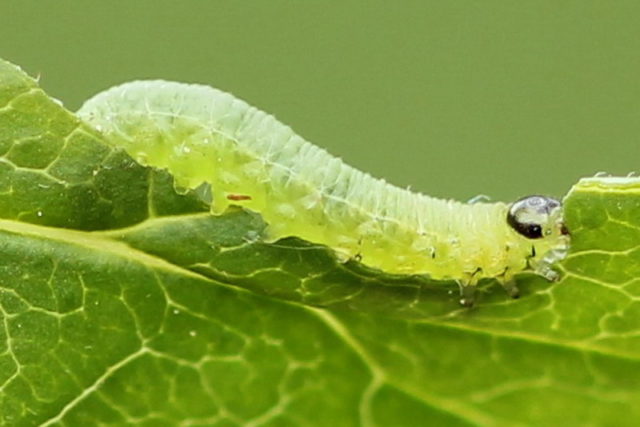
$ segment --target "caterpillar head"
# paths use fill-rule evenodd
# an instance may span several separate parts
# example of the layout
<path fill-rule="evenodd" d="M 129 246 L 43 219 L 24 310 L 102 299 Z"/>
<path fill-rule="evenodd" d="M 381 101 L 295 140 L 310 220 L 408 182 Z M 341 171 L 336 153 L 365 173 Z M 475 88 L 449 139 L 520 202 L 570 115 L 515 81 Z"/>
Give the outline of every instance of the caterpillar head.
<path fill-rule="evenodd" d="M 557 274 L 549 267 L 555 262 L 564 258 L 569 247 L 569 232 L 564 223 L 563 219 L 561 202 L 553 198 L 537 195 L 526 197 L 516 201 L 510 206 L 507 216 L 507 222 L 514 231 L 531 243 L 531 254 L 528 260 L 529 266 L 538 273 L 552 280 L 557 278 Z"/>

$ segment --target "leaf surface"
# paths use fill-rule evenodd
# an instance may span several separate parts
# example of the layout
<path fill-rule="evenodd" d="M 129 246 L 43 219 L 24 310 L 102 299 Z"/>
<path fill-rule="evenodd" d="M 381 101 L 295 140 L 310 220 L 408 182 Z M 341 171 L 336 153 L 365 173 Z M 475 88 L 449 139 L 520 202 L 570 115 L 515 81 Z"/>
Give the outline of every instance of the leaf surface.
<path fill-rule="evenodd" d="M 518 279 L 524 297 L 511 301 L 489 280 L 476 309 L 459 309 L 455 284 L 412 277 L 389 276 L 352 262 L 341 264 L 328 249 L 290 237 L 268 245 L 259 239 L 266 226 L 257 214 L 236 209 L 215 217 L 195 192 L 176 192 L 170 174 L 141 166 L 84 125 L 16 67 L 3 61 L 0 66 L 0 422 L 4 425 L 89 425 L 100 423 L 123 425 L 449 425 L 590 424 L 636 425 L 640 416 L 640 180 L 595 178 L 580 181 L 566 199 L 566 214 L 573 241 L 570 256 L 559 266 L 564 278 L 555 284 L 525 274 Z"/>

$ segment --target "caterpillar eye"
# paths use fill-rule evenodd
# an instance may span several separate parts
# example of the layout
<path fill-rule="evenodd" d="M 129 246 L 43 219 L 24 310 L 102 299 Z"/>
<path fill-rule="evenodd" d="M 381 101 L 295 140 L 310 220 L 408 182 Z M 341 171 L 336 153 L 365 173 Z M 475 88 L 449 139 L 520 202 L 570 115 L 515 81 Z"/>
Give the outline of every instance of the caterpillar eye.
<path fill-rule="evenodd" d="M 508 224 L 517 232 L 523 236 L 530 239 L 538 239 L 544 237 L 545 234 L 544 230 L 550 230 L 556 220 L 555 215 L 557 211 L 561 208 L 561 204 L 558 200 L 551 198 L 537 195 L 523 198 L 513 203 L 509 210 L 507 217 Z M 545 233 L 550 234 L 550 232 Z"/>
<path fill-rule="evenodd" d="M 542 228 L 540 225 L 536 224 L 525 224 L 524 230 L 519 233 L 523 234 L 526 237 L 531 239 L 535 239 L 540 238 L 543 236 L 542 232 Z"/>

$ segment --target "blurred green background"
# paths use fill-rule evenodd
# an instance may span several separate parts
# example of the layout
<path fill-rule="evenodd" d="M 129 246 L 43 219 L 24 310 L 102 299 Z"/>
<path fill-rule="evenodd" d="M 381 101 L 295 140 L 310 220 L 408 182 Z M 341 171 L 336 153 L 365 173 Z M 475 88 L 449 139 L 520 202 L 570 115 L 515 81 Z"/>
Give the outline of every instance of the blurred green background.
<path fill-rule="evenodd" d="M 117 83 L 134 79 L 159 78 L 205 83 L 229 91 L 280 118 L 309 140 L 346 159 L 350 164 L 397 184 L 438 196 L 466 199 L 482 192 L 496 199 L 510 199 L 532 193 L 564 194 L 579 177 L 603 171 L 626 175 L 640 166 L 640 2 L 570 1 L 515 2 L 511 1 L 417 1 L 413 2 L 333 1 L 42 1 L 1 2 L 0 7 L 0 55 L 41 77 L 41 86 L 74 110 L 90 95 Z"/>

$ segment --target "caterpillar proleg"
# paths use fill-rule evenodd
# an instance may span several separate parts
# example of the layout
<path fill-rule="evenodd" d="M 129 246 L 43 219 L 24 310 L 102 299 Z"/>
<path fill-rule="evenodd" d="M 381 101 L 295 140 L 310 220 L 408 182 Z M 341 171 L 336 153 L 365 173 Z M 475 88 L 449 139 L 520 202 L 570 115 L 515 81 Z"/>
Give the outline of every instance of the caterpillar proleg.
<path fill-rule="evenodd" d="M 210 87 L 162 81 L 139 81 L 118 86 L 101 93 L 86 102 L 77 114 L 115 145 L 121 147 L 143 164 L 168 169 L 179 186 L 195 189 L 208 182 L 211 190 L 211 211 L 219 215 L 232 203 L 260 213 L 268 225 L 268 238 L 274 240 L 288 236 L 295 236 L 330 247 L 344 259 L 356 258 L 366 265 L 391 273 L 427 275 L 436 280 L 455 279 L 461 285 L 462 305 L 472 305 L 475 286 L 481 278 L 497 278 L 514 298 L 518 292 L 513 280 L 515 274 L 529 269 L 553 281 L 557 275 L 550 265 L 564 257 L 569 245 L 569 235 L 563 223 L 561 202 L 544 196 L 530 196 L 511 203 L 466 203 L 439 199 L 402 189 L 348 166 L 322 149 L 306 141 L 273 117 L 226 93 Z"/>

